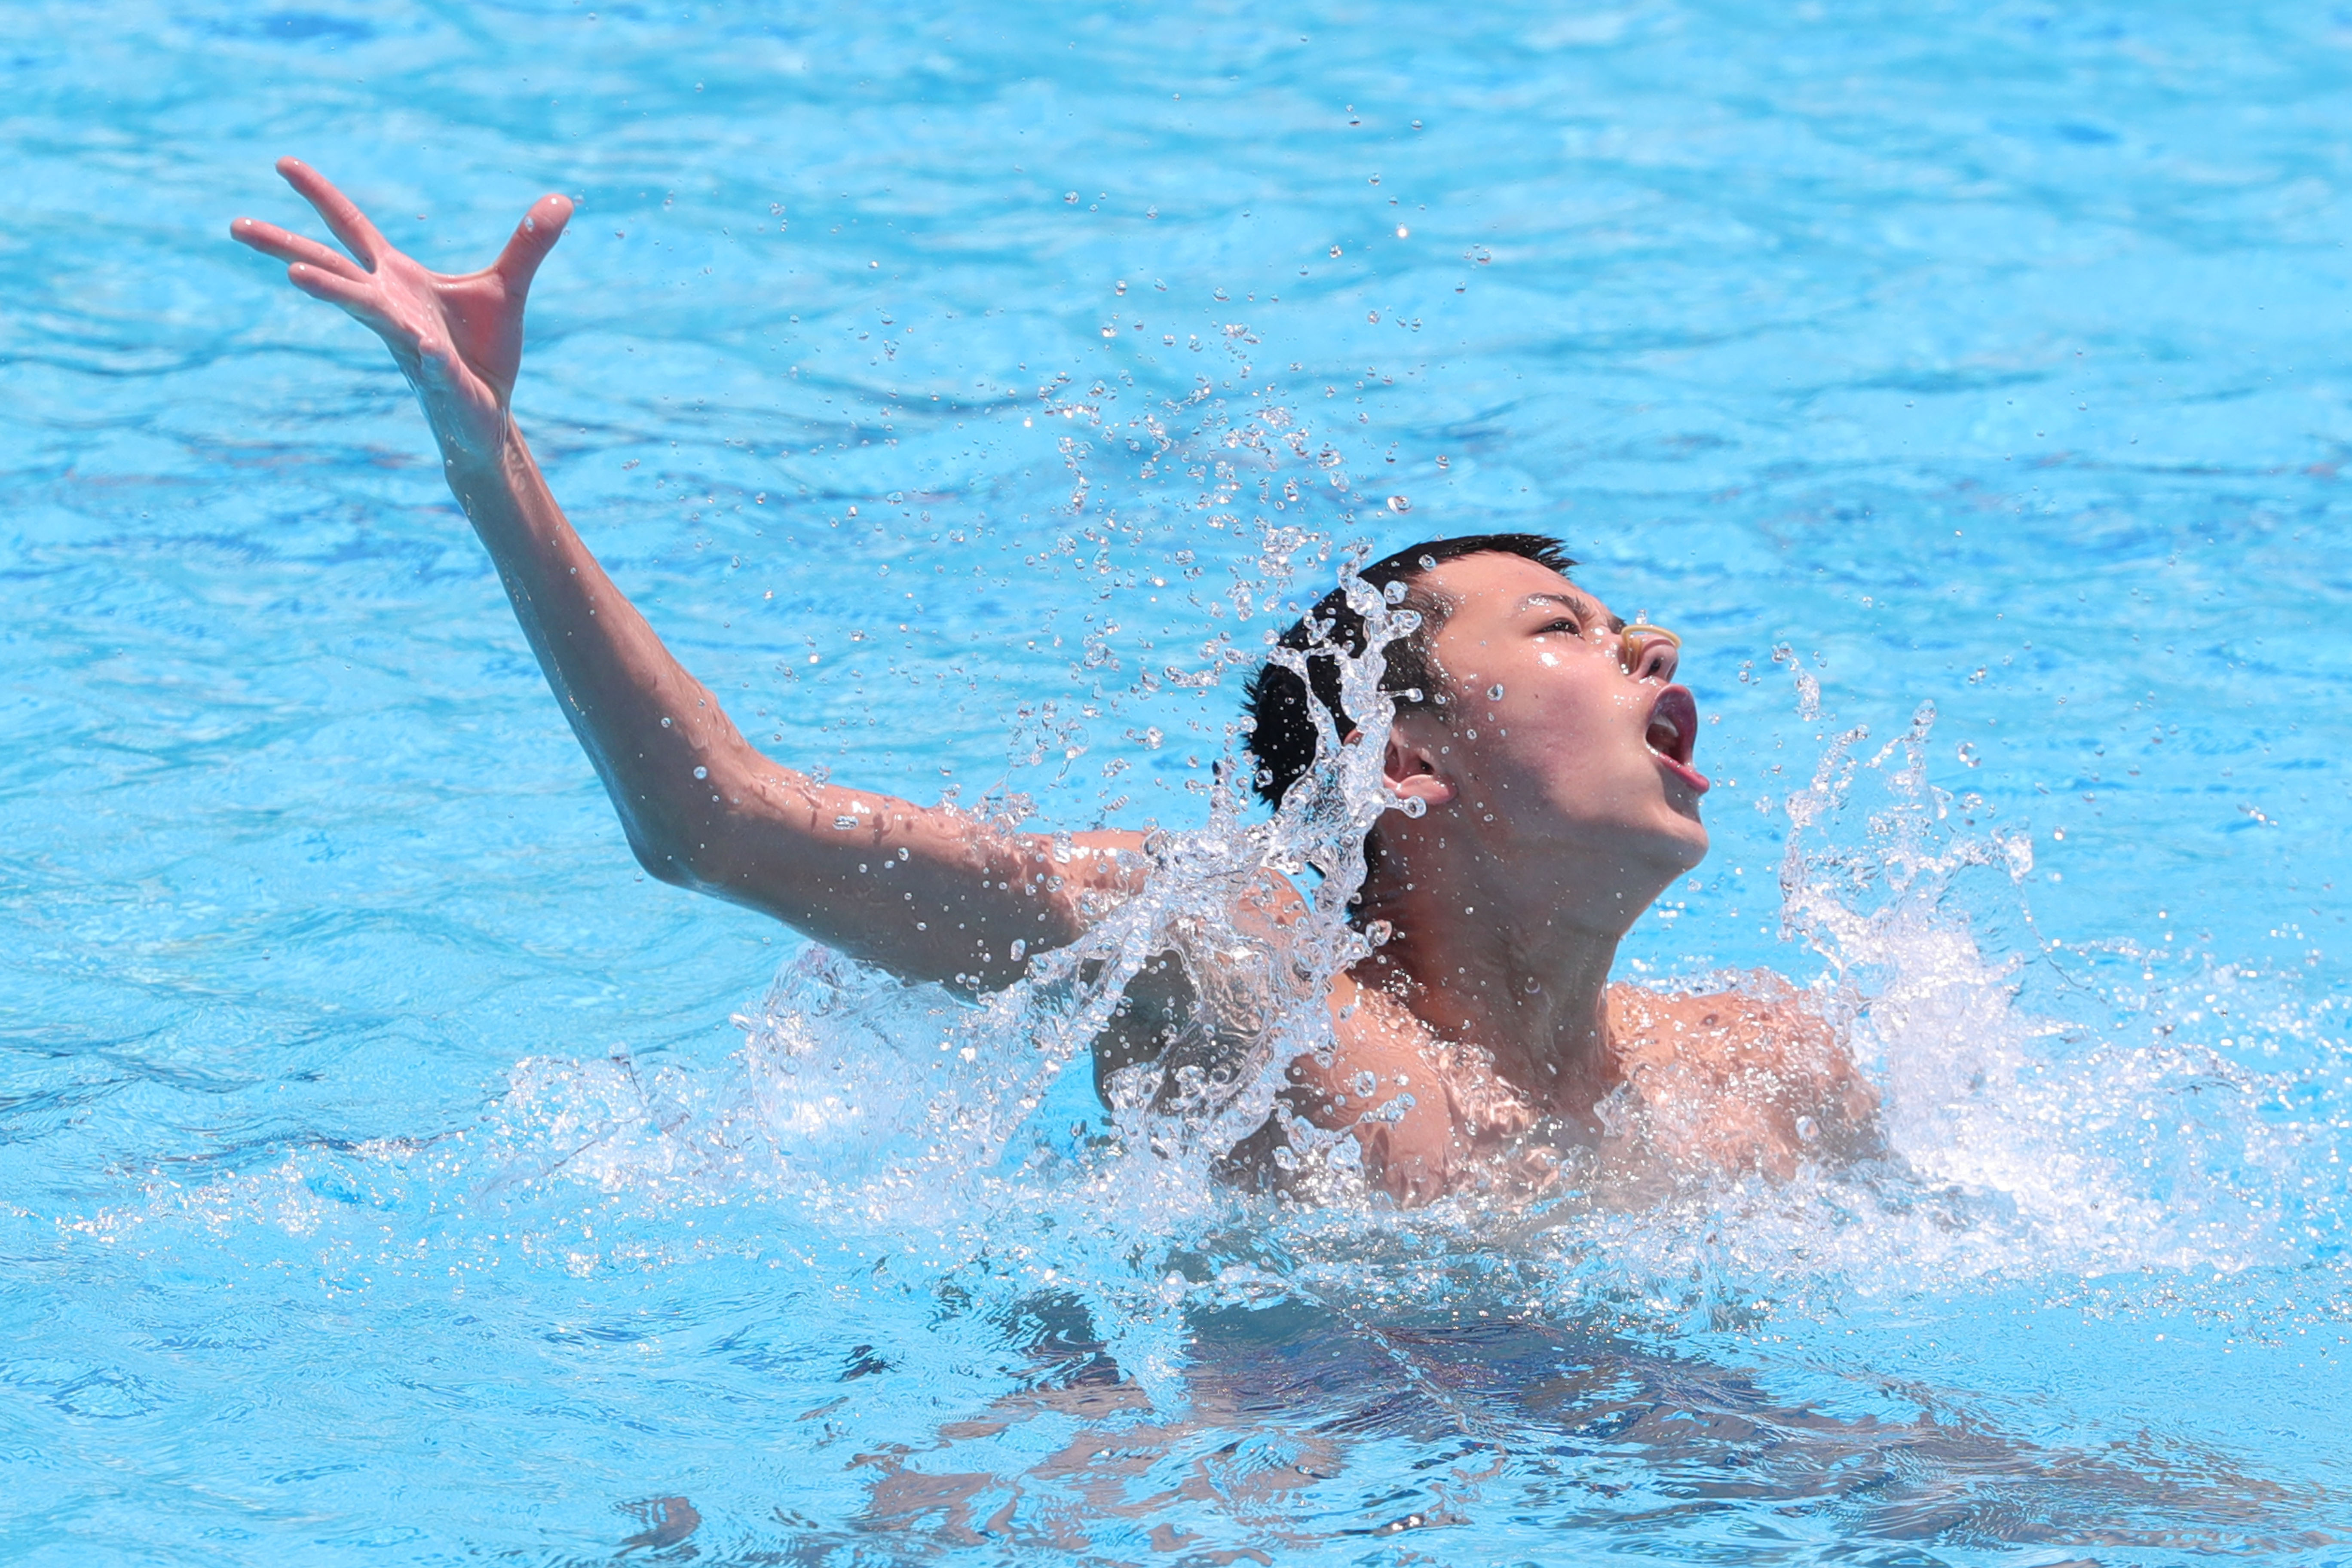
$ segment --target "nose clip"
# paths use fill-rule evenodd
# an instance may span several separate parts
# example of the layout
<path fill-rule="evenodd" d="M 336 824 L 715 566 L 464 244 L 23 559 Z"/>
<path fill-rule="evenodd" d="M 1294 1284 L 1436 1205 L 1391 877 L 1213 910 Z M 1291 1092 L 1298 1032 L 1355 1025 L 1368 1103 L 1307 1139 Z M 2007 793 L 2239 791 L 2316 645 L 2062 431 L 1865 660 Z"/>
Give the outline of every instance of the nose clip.
<path fill-rule="evenodd" d="M 1681 640 L 1677 635 L 1663 627 L 1644 623 L 1638 623 L 1626 626 L 1620 634 L 1619 654 L 1622 666 L 1628 675 L 1637 675 L 1653 647 L 1662 644 L 1668 648 L 1679 650 Z"/>

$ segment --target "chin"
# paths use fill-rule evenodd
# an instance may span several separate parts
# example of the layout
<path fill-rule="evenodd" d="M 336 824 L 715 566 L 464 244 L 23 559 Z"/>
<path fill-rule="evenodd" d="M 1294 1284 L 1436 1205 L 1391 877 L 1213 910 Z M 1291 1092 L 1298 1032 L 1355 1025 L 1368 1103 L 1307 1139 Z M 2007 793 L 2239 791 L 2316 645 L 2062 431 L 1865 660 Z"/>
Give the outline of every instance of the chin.
<path fill-rule="evenodd" d="M 1685 816 L 1678 812 L 1671 814 L 1669 823 L 1650 835 L 1660 860 L 1674 864 L 1676 875 L 1694 868 L 1703 861 L 1711 845 L 1706 827 L 1695 815 Z"/>

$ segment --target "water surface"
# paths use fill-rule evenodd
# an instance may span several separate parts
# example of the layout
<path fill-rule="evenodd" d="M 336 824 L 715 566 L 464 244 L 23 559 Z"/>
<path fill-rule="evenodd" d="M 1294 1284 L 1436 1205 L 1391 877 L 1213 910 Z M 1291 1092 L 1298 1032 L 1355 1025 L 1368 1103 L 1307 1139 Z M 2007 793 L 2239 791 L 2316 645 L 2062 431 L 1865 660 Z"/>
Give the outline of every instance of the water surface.
<path fill-rule="evenodd" d="M 12 525 L 0 543 L 0 661 L 16 742 L 1 759 L 1 1395 L 11 1554 L 30 1562 L 786 1561 L 2171 1563 L 2199 1552 L 2333 1563 L 2347 1550 L 2345 879 L 2347 317 L 2347 13 L 2275 5 L 1318 8 L 436 6 L 123 5 L 11 7 L 0 369 Z M 373 341 L 224 237 L 230 216 L 304 216 L 268 168 L 291 152 L 326 170 L 420 258 L 472 266 L 542 189 L 582 205 L 536 290 L 520 415 L 580 528 L 674 645 L 780 756 L 921 799 L 1027 794 L 1044 823 L 1197 827 L 1247 659 L 1349 543 L 1496 527 L 1559 532 L 1596 593 L 1685 634 L 1717 849 L 1627 944 L 1629 978 L 1771 967 L 1847 1008 L 1906 1165 L 1710 1192 L 1634 1215 L 1252 1211 L 1202 1187 L 1194 1165 L 1105 1154 L 1076 1074 L 1026 1121 L 1000 1117 L 1033 1058 L 951 1004 L 832 966 L 781 928 L 643 880 L 438 477 L 411 399 Z"/>

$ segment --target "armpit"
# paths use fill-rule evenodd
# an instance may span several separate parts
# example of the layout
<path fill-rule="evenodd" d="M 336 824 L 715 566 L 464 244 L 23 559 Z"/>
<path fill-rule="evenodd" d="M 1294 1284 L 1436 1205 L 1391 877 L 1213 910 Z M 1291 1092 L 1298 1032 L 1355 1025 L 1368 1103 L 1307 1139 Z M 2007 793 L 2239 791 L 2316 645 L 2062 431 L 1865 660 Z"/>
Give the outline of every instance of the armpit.
<path fill-rule="evenodd" d="M 1177 913 L 1152 933 L 1161 947 L 1129 983 L 1110 1027 L 1096 1045 L 1097 1083 L 1108 1103 L 1116 1092 L 1162 1114 L 1197 1116 L 1219 1112 L 1273 1064 L 1274 1041 L 1285 1020 L 1305 1007 L 1320 1007 L 1320 995 L 1294 960 L 1291 922 L 1263 908 L 1250 909 L 1255 898 L 1238 900 L 1236 911 L 1217 918 Z"/>

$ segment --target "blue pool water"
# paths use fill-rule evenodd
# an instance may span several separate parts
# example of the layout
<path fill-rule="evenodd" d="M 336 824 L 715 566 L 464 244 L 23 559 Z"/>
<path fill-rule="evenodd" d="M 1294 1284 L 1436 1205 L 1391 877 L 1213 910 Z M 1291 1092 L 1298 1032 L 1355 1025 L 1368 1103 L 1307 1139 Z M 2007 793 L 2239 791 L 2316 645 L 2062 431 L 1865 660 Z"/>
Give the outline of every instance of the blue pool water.
<path fill-rule="evenodd" d="M 0 230 L 0 382 L 9 526 L 0 535 L 0 1554 L 23 1562 L 2001 1563 L 2352 1561 L 2348 742 L 2351 9 L 2278 5 L 1244 6 L 23 4 L 0 11 L 12 199 Z M 307 217 L 268 171 L 291 152 L 339 179 L 420 258 L 471 266 L 542 189 L 582 204 L 536 291 L 519 413 L 580 528 L 664 633 L 779 755 L 923 799 L 1024 793 L 1046 824 L 1192 826 L 1267 608 L 1328 584 L 1349 542 L 1523 525 L 1566 535 L 1596 592 L 1685 633 L 1717 851 L 1628 944 L 1626 977 L 1656 983 L 1759 965 L 1822 989 L 1886 1097 L 1900 1165 L 1689 1192 L 1635 1213 L 1263 1209 L 1208 1188 L 1194 1160 L 1117 1154 L 1074 1080 L 1023 1110 L 1034 1051 L 1000 1022 L 845 969 L 773 925 L 644 880 L 439 479 L 411 398 L 372 340 L 225 238 L 229 216 Z"/>

